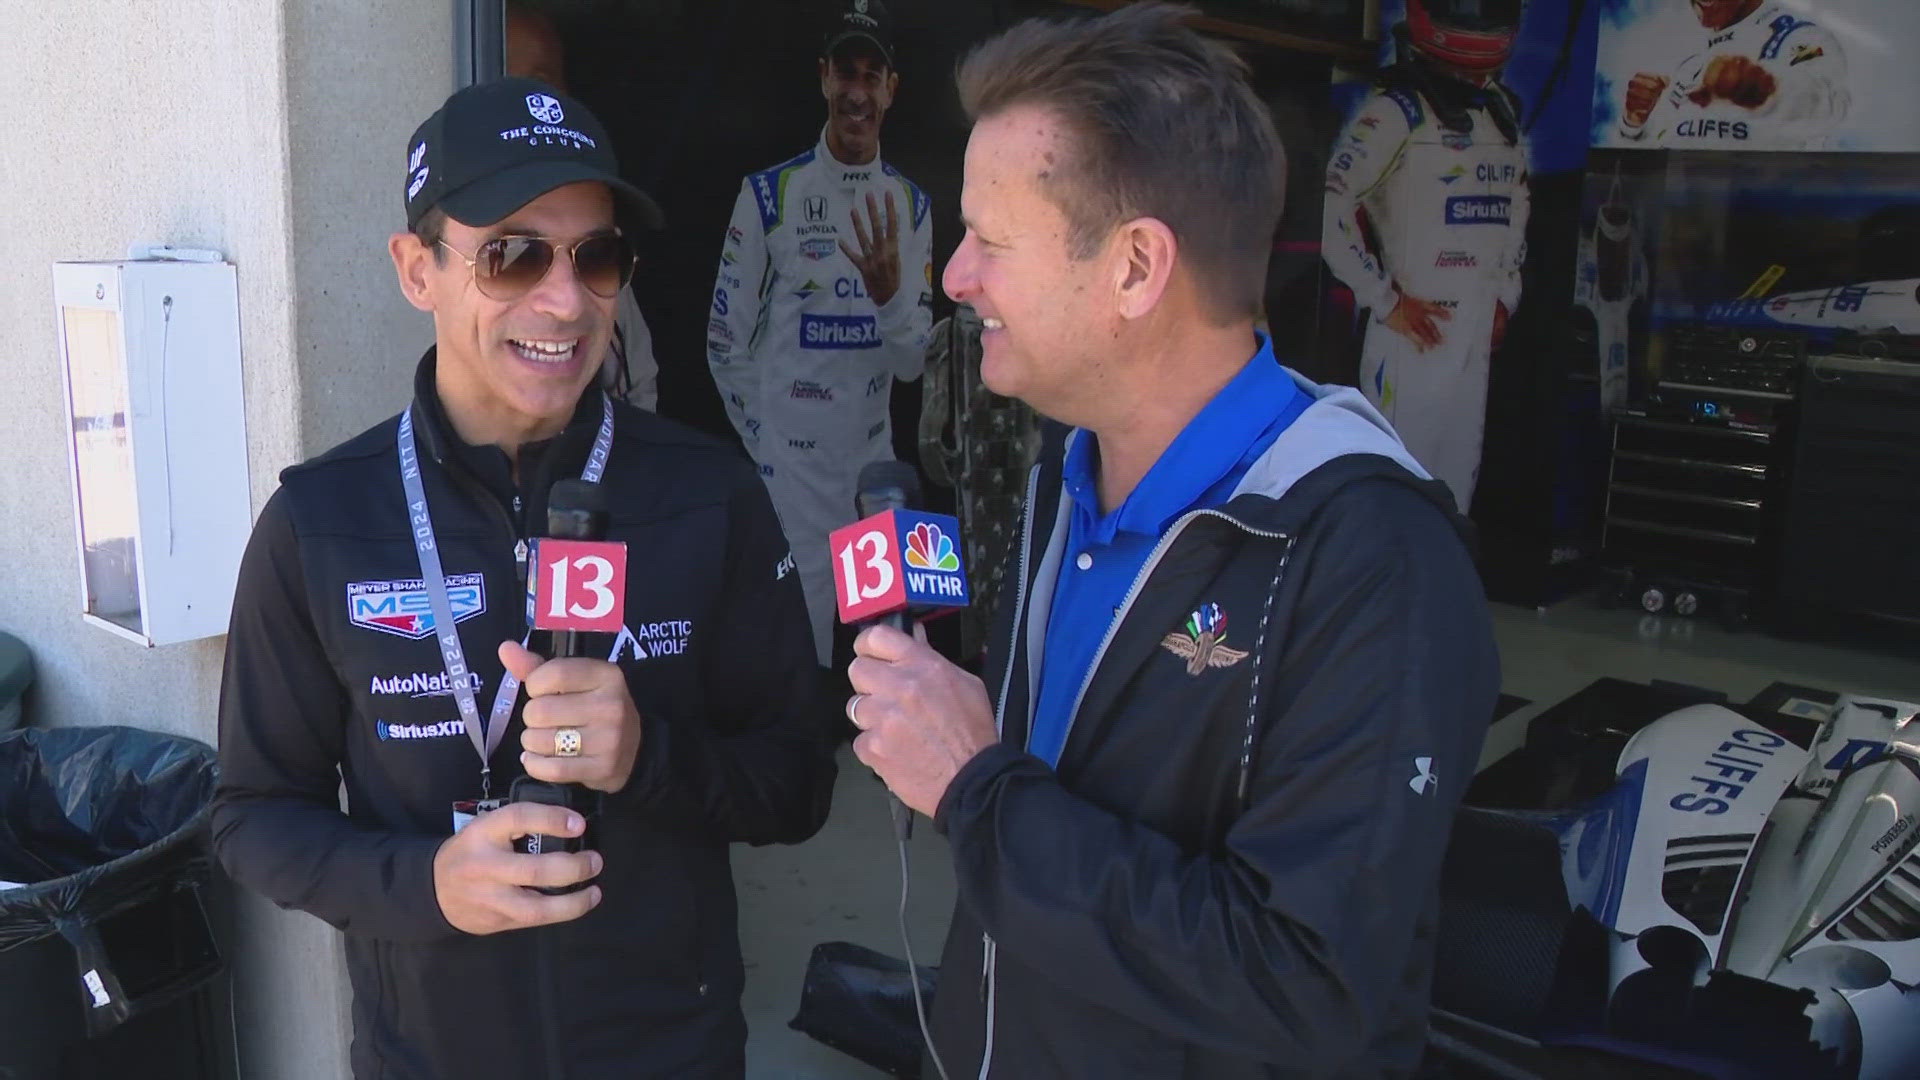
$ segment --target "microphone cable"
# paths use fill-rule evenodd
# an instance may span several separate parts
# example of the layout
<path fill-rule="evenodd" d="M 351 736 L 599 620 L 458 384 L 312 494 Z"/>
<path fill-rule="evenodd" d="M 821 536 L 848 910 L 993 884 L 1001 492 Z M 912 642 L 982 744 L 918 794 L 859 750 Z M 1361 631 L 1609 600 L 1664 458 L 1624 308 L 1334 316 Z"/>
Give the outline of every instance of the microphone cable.
<path fill-rule="evenodd" d="M 899 931 L 906 955 L 908 975 L 914 998 L 916 1015 L 924 1042 L 941 1080 L 950 1080 L 947 1071 L 931 1036 L 927 1014 L 921 993 L 918 968 L 915 962 L 906 917 L 910 892 L 909 838 L 896 828 L 896 838 L 900 857 L 901 893 L 897 914 Z M 910 820 L 911 811 L 905 811 Z"/>

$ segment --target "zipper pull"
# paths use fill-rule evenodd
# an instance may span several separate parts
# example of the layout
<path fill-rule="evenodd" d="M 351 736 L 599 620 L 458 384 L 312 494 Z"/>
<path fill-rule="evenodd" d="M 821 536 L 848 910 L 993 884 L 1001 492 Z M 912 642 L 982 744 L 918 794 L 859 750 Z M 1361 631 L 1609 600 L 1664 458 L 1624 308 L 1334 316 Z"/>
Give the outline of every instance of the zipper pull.
<path fill-rule="evenodd" d="M 979 995 L 983 1002 L 987 1000 L 992 974 L 992 943 L 988 934 L 982 933 L 982 963 L 980 980 Z"/>

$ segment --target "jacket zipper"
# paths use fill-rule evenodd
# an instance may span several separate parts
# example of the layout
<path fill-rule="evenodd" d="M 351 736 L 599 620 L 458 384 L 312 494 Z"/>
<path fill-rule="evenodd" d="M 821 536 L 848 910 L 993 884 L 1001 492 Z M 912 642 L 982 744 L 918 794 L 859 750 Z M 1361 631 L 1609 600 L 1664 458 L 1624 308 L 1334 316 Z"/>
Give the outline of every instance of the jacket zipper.
<path fill-rule="evenodd" d="M 1251 535 L 1269 539 L 1288 540 L 1286 533 L 1258 528 L 1216 509 L 1201 509 L 1183 514 L 1162 536 L 1139 571 L 1109 625 L 1077 691 L 1063 741 L 1071 735 L 1073 724 L 1092 678 L 1118 629 L 1157 564 L 1189 523 L 1204 515 L 1218 518 Z M 996 729 L 1004 733 L 1005 708 L 1019 642 L 1027 589 L 1027 561 L 1031 547 L 1034 504 L 1040 468 L 1036 465 L 1030 475 L 1020 547 L 1018 590 L 1002 690 L 996 710 Z M 991 1068 L 995 1026 L 997 946 L 989 934 L 983 933 L 983 963 L 982 980 L 986 1007 L 984 1043 L 978 1080 L 988 1080 Z"/>
<path fill-rule="evenodd" d="M 977 1080 L 988 1080 L 994 1046 L 994 1027 L 993 1022 L 996 1000 L 996 984 L 994 978 L 994 972 L 997 960 L 997 945 L 988 936 L 984 970 L 987 984 L 987 1021 L 980 1069 Z"/>
<path fill-rule="evenodd" d="M 1010 689 L 1026 599 L 1028 578 L 1027 568 L 1033 528 L 1033 509 L 1041 467 L 1036 464 L 1030 471 L 1017 567 L 1016 607 L 1012 624 L 1007 664 L 995 717 L 997 733 L 1003 733 L 1006 702 Z M 989 934 L 983 933 L 982 993 L 985 999 L 985 1032 L 979 1080 L 987 1080 L 992 1058 L 995 1015 L 995 993 L 994 974 L 997 946 Z"/>
<path fill-rule="evenodd" d="M 1216 517 L 1252 535 L 1269 539 L 1288 540 L 1286 533 L 1259 529 L 1216 509 L 1199 509 L 1183 514 L 1160 539 L 1137 574 L 1122 602 L 1113 615 L 1076 693 L 1061 744 L 1063 751 L 1070 736 L 1085 695 L 1112 641 L 1148 578 L 1166 552 L 1189 523 L 1202 516 Z"/>
<path fill-rule="evenodd" d="M 1027 491 L 1017 567 L 1016 606 L 1012 626 L 1007 666 L 1003 676 L 1003 684 L 995 716 L 997 732 L 1003 733 L 1006 700 L 1010 689 L 1020 625 L 1023 616 L 1027 589 L 1027 566 L 1032 533 L 1032 505 L 1037 492 L 1040 465 L 1035 465 L 1030 472 L 1029 483 Z"/>
<path fill-rule="evenodd" d="M 542 1043 L 544 1048 L 548 1080 L 564 1080 L 564 1064 L 557 1041 L 560 1037 L 555 1016 L 557 987 L 545 942 L 536 942 L 535 988 L 544 1017 Z M 453 481 L 467 490 L 468 495 L 488 508 L 516 545 L 516 575 L 521 586 L 525 587 L 528 569 L 526 561 L 517 555 L 525 538 L 515 521 L 522 507 L 521 496 L 516 491 L 512 514 L 486 486 L 461 473 L 460 469 L 436 458 L 436 462 Z"/>

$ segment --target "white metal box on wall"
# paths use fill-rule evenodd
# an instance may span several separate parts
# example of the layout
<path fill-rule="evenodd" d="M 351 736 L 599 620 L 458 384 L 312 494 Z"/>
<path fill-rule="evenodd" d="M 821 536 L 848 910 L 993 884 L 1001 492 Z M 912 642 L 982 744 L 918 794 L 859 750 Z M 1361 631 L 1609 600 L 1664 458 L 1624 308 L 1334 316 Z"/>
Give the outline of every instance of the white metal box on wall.
<path fill-rule="evenodd" d="M 225 634 L 240 560 L 251 530 L 236 275 L 233 266 L 219 261 L 128 260 L 54 265 L 55 314 L 61 351 L 84 620 L 149 647 Z"/>

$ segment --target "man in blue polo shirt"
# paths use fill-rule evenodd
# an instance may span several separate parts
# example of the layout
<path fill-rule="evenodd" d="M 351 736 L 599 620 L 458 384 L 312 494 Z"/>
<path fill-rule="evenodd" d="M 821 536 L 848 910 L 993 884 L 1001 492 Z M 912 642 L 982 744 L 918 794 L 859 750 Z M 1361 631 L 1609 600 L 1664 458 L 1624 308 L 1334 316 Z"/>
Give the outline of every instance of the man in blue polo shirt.
<path fill-rule="evenodd" d="M 1028 751 L 1053 765 L 1058 760 L 1080 688 L 1112 617 L 1160 538 L 1185 513 L 1224 505 L 1252 466 L 1313 401 L 1275 360 L 1270 340 L 1262 334 L 1259 350 L 1172 441 L 1120 507 L 1102 514 L 1097 489 L 1099 462 L 1098 437 L 1078 431 L 1064 460 L 1064 489 L 1071 502 L 1066 549 L 1073 554 L 1072 570 L 1059 574 L 1046 627 L 1046 655 Z"/>
<path fill-rule="evenodd" d="M 1357 390 L 1313 385 L 1282 367 L 1255 328 L 1284 173 L 1278 140 L 1237 59 L 1181 25 L 1183 9 L 1138 2 L 1095 20 L 1022 24 L 981 46 L 960 67 L 960 97 L 975 124 L 964 163 L 963 240 L 944 273 L 947 292 L 981 312 L 983 381 L 1075 429 L 1033 472 L 1009 599 L 998 613 L 984 684 L 902 632 L 874 626 L 857 639 L 847 714 L 862 731 L 853 749 L 909 807 L 930 815 L 951 846 L 957 895 L 930 1040 L 949 1077 L 1379 1078 L 1411 1075 L 1424 1047 L 1441 856 L 1498 690 L 1497 664 L 1484 600 L 1451 502 Z"/>

